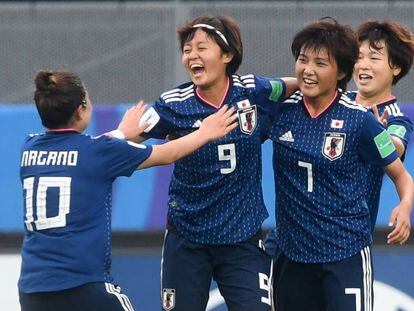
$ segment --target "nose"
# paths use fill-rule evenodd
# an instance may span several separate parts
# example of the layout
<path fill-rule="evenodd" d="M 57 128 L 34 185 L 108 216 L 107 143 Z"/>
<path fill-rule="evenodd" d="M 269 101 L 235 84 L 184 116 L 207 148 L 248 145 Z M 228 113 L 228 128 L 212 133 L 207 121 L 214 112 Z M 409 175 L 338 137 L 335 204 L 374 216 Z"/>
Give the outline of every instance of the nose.
<path fill-rule="evenodd" d="M 189 59 L 194 59 L 198 58 L 198 54 L 197 49 L 192 49 L 188 55 Z"/>
<path fill-rule="evenodd" d="M 355 66 L 356 67 L 360 68 L 361 69 L 369 69 L 370 67 L 370 65 L 368 61 L 364 58 L 359 58 L 356 63 Z"/>
<path fill-rule="evenodd" d="M 314 74 L 315 72 L 313 66 L 311 64 L 307 64 L 309 65 L 305 66 L 304 71 L 304 75 L 308 75 L 309 76 Z"/>

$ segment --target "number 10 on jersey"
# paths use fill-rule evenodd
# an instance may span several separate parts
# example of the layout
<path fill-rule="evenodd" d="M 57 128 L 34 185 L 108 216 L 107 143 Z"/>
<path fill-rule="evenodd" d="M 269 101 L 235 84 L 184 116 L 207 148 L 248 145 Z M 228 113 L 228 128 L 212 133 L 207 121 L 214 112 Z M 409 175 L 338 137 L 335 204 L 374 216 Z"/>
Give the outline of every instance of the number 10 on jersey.
<path fill-rule="evenodd" d="M 37 185 L 36 194 L 36 203 L 33 196 L 34 193 L 35 177 L 28 177 L 23 180 L 23 186 L 26 191 L 25 199 L 26 207 L 25 223 L 28 231 L 34 231 L 33 224 L 36 226 L 36 230 L 41 230 L 66 226 L 66 216 L 70 210 L 71 177 L 40 177 Z M 47 190 L 52 187 L 59 188 L 58 216 L 47 217 L 47 208 L 46 204 L 47 200 Z M 36 221 L 34 218 L 34 205 L 36 208 Z"/>

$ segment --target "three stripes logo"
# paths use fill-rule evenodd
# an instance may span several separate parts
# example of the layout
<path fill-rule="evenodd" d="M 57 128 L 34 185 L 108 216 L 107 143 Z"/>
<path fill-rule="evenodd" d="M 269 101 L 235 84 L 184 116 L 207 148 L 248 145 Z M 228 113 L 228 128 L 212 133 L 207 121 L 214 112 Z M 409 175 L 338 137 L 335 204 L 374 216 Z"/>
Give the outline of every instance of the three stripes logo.
<path fill-rule="evenodd" d="M 281 136 L 279 138 L 280 141 L 293 142 L 294 142 L 294 138 L 291 131 L 290 130 Z"/>

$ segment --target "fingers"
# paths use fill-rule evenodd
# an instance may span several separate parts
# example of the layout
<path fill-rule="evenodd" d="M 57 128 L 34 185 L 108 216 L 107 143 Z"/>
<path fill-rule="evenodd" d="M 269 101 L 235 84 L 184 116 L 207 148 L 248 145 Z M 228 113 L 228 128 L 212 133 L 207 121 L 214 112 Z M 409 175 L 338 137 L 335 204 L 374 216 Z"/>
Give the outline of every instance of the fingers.
<path fill-rule="evenodd" d="M 394 210 L 390 218 L 390 221 L 389 226 L 393 226 L 396 220 L 396 225 L 395 227 L 392 231 L 387 237 L 387 243 L 392 244 L 393 244 L 397 243 L 402 244 L 408 240 L 410 233 L 410 223 L 409 218 L 407 219 L 404 215 L 403 213 L 398 213 L 398 209 L 394 209 Z"/>
<path fill-rule="evenodd" d="M 374 105 L 371 105 L 371 108 L 373 112 L 375 117 L 379 120 L 380 119 L 378 109 L 376 104 L 372 104 Z"/>
<path fill-rule="evenodd" d="M 226 134 L 230 132 L 235 129 L 238 125 L 238 122 L 235 122 L 231 124 L 226 127 Z"/>

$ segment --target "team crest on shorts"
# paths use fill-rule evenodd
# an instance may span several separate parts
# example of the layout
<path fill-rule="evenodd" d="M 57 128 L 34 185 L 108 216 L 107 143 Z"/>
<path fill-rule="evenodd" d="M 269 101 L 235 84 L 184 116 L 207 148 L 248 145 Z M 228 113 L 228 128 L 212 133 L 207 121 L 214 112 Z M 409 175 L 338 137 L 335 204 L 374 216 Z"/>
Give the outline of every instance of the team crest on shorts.
<path fill-rule="evenodd" d="M 254 131 L 257 125 L 257 112 L 256 105 L 254 105 L 249 107 L 237 110 L 238 115 L 238 119 L 240 127 L 241 132 L 251 135 Z"/>
<path fill-rule="evenodd" d="M 167 311 L 170 310 L 172 310 L 175 306 L 175 289 L 163 288 L 163 309 Z"/>
<path fill-rule="evenodd" d="M 343 155 L 345 145 L 346 135 L 345 133 L 326 132 L 328 133 L 325 133 L 322 153 L 324 157 L 325 157 L 331 161 L 338 159 Z"/>

